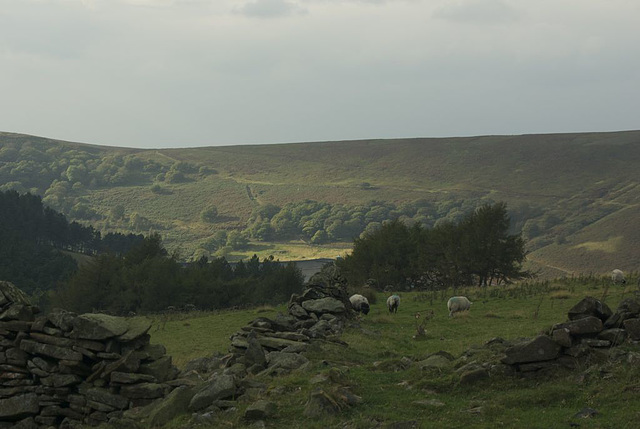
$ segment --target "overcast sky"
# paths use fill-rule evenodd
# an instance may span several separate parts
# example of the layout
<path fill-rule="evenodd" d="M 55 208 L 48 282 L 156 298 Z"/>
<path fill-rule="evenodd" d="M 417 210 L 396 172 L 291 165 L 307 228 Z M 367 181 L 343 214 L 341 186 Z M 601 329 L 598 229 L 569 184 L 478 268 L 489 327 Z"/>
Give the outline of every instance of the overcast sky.
<path fill-rule="evenodd" d="M 103 145 L 156 148 L 405 137 L 426 137 L 625 130 L 640 128 L 640 0 L 0 0 L 0 130 Z"/>

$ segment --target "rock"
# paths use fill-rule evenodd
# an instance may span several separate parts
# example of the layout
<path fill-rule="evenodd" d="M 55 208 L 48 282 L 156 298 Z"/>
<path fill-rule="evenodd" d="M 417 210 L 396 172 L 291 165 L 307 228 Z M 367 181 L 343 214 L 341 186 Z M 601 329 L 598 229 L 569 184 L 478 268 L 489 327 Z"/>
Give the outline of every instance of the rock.
<path fill-rule="evenodd" d="M 606 348 L 611 347 L 611 342 L 606 340 L 602 340 L 590 338 L 583 338 L 580 343 L 591 347 L 602 348 Z"/>
<path fill-rule="evenodd" d="M 478 368 L 480 369 L 475 369 L 463 372 L 461 375 L 459 384 L 463 385 L 467 385 L 472 384 L 480 380 L 487 379 L 489 378 L 489 372 L 483 368 Z"/>
<path fill-rule="evenodd" d="M 129 329 L 129 325 L 125 319 L 120 317 L 116 317 L 104 314 L 83 314 L 75 318 L 72 322 L 73 330 L 71 334 L 72 338 L 77 338 L 93 340 L 102 340 L 122 335 Z"/>
<path fill-rule="evenodd" d="M 299 319 L 305 319 L 309 317 L 309 315 L 305 309 L 300 305 L 296 303 L 293 303 L 293 304 L 289 306 L 289 314 Z"/>
<path fill-rule="evenodd" d="M 211 356 L 197 358 L 188 362 L 184 367 L 183 371 L 181 372 L 185 374 L 194 371 L 201 374 L 207 374 L 213 372 L 221 367 L 222 361 L 221 356 L 216 354 Z"/>
<path fill-rule="evenodd" d="M 148 422 L 150 427 L 161 427 L 178 416 L 187 412 L 189 404 L 195 393 L 195 388 L 183 386 L 175 389 L 164 399 L 155 403 L 150 406 Z"/>
<path fill-rule="evenodd" d="M 623 325 L 628 335 L 631 340 L 636 341 L 640 340 L 640 318 L 631 318 L 624 321 Z"/>
<path fill-rule="evenodd" d="M 27 321 L 31 321 L 35 320 L 31 305 L 13 304 L 4 311 L 0 313 L 0 320 L 4 321 L 15 320 Z"/>
<path fill-rule="evenodd" d="M 272 352 L 267 355 L 268 367 L 277 367 L 285 369 L 294 370 L 299 368 L 309 362 L 307 358 L 300 354 L 294 353 Z"/>
<path fill-rule="evenodd" d="M 567 348 L 572 346 L 572 339 L 568 328 L 562 328 L 553 330 L 552 335 L 552 340 L 563 347 Z"/>
<path fill-rule="evenodd" d="M 570 320 L 576 320 L 590 316 L 599 318 L 603 322 L 607 320 L 613 313 L 606 303 L 604 303 L 592 297 L 586 297 L 568 311 L 568 316 Z"/>
<path fill-rule="evenodd" d="M 204 386 L 200 391 L 195 394 L 189 404 L 189 410 L 194 411 L 198 411 L 207 407 L 217 400 L 229 398 L 236 394 L 236 387 L 234 377 L 230 375 L 220 375 L 215 377 Z"/>
<path fill-rule="evenodd" d="M 258 365 L 263 367 L 266 365 L 267 361 L 264 350 L 258 341 L 256 335 L 253 330 L 247 337 L 247 347 L 245 353 L 245 359 L 247 367 L 254 365 Z"/>
<path fill-rule="evenodd" d="M 0 306 L 8 303 L 28 305 L 32 305 L 31 304 L 26 294 L 20 289 L 11 283 L 6 281 L 0 281 Z"/>
<path fill-rule="evenodd" d="M 115 409 L 119 409 L 119 410 L 127 408 L 129 403 L 128 399 L 116 394 L 110 392 L 102 388 L 90 388 L 86 390 L 85 395 L 88 401 L 92 401 L 103 404 L 107 405 Z"/>
<path fill-rule="evenodd" d="M 30 394 L 19 395 L 0 400 L 0 421 L 16 421 L 38 413 L 40 408 L 39 405 L 39 397 L 34 393 L 28 393 Z M 0 282 L 1 283 L 8 283 L 6 282 Z"/>
<path fill-rule="evenodd" d="M 263 420 L 271 417 L 275 415 L 277 411 L 277 407 L 275 403 L 270 401 L 264 400 L 260 400 L 248 406 L 243 417 L 247 420 Z"/>
<path fill-rule="evenodd" d="M 575 335 L 596 334 L 603 330 L 604 327 L 601 319 L 593 316 L 586 316 L 586 317 L 579 319 L 555 325 L 553 329 L 567 329 L 571 335 Z"/>
<path fill-rule="evenodd" d="M 551 360 L 557 358 L 562 347 L 547 336 L 540 336 L 532 340 L 519 344 L 510 347 L 505 350 L 506 356 L 500 360 L 504 363 L 512 365 L 518 363 L 524 363 Z"/>
<path fill-rule="evenodd" d="M 322 299 L 308 300 L 303 302 L 302 306 L 305 310 L 316 313 L 344 313 L 346 310 L 344 303 L 339 300 L 331 297 L 321 298 Z"/>
<path fill-rule="evenodd" d="M 132 373 L 128 373 L 115 371 L 110 373 L 110 379 L 111 383 L 120 384 L 132 384 L 142 382 L 154 382 L 158 381 L 151 375 Z"/>
<path fill-rule="evenodd" d="M 66 332 L 70 331 L 73 327 L 73 321 L 77 315 L 77 314 L 59 308 L 55 308 L 47 316 L 49 321 L 55 326 Z"/>
<path fill-rule="evenodd" d="M 83 355 L 80 353 L 71 349 L 56 346 L 48 344 L 44 344 L 29 340 L 23 340 L 20 345 L 20 349 L 30 354 L 37 354 L 51 357 L 56 359 L 80 361 L 83 359 Z"/>
<path fill-rule="evenodd" d="M 118 341 L 125 342 L 132 341 L 142 336 L 148 332 L 153 322 L 145 317 L 137 317 L 130 319 L 126 320 L 128 328 L 123 334 L 117 337 Z"/>
<path fill-rule="evenodd" d="M 50 376 L 39 379 L 43 385 L 51 387 L 62 387 L 80 383 L 82 380 L 79 376 L 71 374 L 51 374 Z"/>
<path fill-rule="evenodd" d="M 420 400 L 414 401 L 411 403 L 425 407 L 430 407 L 428 408 L 434 407 L 438 408 L 446 405 L 445 404 L 445 403 L 436 399 L 427 399 L 423 400 Z"/>
<path fill-rule="evenodd" d="M 340 412 L 341 408 L 339 404 L 321 388 L 310 393 L 307 403 L 305 404 L 304 415 L 311 418 L 336 415 Z"/>
<path fill-rule="evenodd" d="M 599 412 L 593 408 L 585 407 L 582 409 L 572 417 L 577 418 L 590 418 L 595 416 L 599 414 Z"/>
<path fill-rule="evenodd" d="M 127 398 L 132 399 L 153 399 L 161 397 L 164 395 L 164 391 L 165 389 L 163 385 L 156 383 L 140 383 L 136 384 L 122 386 L 120 390 L 120 395 Z"/>
<path fill-rule="evenodd" d="M 636 298 L 626 298 L 621 301 L 616 310 L 616 313 L 627 314 L 627 318 L 635 317 L 640 315 L 640 299 Z"/>
<path fill-rule="evenodd" d="M 150 375 L 160 382 L 164 382 L 173 379 L 177 376 L 178 372 L 177 368 L 172 365 L 172 360 L 171 356 L 165 356 L 157 360 L 149 363 L 141 363 L 139 369 L 139 373 Z"/>
<path fill-rule="evenodd" d="M 446 357 L 439 354 L 435 354 L 428 357 L 428 358 L 415 363 L 419 368 L 423 370 L 428 369 L 444 369 L 449 367 L 452 365 L 450 360 Z"/>
<path fill-rule="evenodd" d="M 597 339 L 609 341 L 611 345 L 616 346 L 620 345 L 626 340 L 627 336 L 627 332 L 623 329 L 606 329 L 599 333 Z"/>

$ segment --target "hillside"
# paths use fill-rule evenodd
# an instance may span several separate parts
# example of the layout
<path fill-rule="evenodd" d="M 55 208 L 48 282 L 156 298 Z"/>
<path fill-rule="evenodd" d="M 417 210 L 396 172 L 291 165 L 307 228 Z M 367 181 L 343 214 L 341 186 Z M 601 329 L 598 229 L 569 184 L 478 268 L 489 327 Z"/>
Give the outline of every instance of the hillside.
<path fill-rule="evenodd" d="M 628 272 L 640 268 L 637 224 L 640 196 L 637 170 L 640 160 L 640 131 L 625 132 L 353 141 L 178 149 L 146 150 L 96 146 L 0 132 L 0 187 L 41 194 L 45 202 L 74 220 L 91 224 L 101 231 L 142 232 L 159 231 L 169 249 L 178 250 L 184 259 L 216 253 L 235 259 L 256 254 L 286 259 L 334 256 L 348 250 L 351 236 L 359 234 L 367 225 L 396 216 L 431 226 L 440 219 L 455 220 L 479 204 L 494 201 L 507 201 L 515 230 L 522 230 L 528 241 L 532 266 L 544 274 L 588 272 L 605 273 L 615 266 Z M 243 231 L 250 241 L 236 246 L 214 241 L 217 231 Z M 206 219 L 204 214 L 212 205 L 215 209 L 213 219 Z M 299 208 L 306 199 L 323 204 Z M 265 214 L 271 204 L 282 212 Z M 270 235 L 260 229 L 266 226 Z"/>

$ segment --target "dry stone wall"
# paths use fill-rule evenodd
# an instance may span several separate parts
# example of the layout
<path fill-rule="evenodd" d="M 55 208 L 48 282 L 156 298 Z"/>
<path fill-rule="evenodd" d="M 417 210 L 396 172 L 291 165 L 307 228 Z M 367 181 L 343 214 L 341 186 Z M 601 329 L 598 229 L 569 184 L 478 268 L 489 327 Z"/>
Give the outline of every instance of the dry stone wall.
<path fill-rule="evenodd" d="M 80 425 L 96 425 L 106 422 L 117 423 L 127 409 L 148 404 L 158 398 L 163 397 L 173 390 L 178 372 L 163 346 L 150 344 L 148 332 L 151 322 L 145 318 L 127 319 L 101 314 L 87 314 L 79 315 L 57 309 L 47 315 L 41 314 L 38 308 L 30 304 L 27 298 L 18 288 L 7 282 L 0 282 L 0 427 L 32 428 L 45 427 L 72 427 Z"/>
<path fill-rule="evenodd" d="M 539 336 L 533 339 L 520 341 L 506 349 L 502 362 L 513 367 L 517 371 L 521 373 L 528 373 L 560 366 L 572 368 L 581 360 L 596 359 L 606 351 L 627 341 L 640 342 L 640 299 L 636 297 L 630 297 L 623 300 L 614 313 L 606 304 L 592 297 L 586 297 L 568 311 L 568 321 L 554 325 L 548 334 Z"/>

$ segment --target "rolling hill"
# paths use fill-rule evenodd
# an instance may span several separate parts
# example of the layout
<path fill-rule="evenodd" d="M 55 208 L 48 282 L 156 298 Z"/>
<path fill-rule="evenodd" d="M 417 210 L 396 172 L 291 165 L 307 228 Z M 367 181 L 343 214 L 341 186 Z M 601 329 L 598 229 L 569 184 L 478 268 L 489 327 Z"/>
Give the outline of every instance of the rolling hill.
<path fill-rule="evenodd" d="M 272 254 L 280 260 L 331 256 L 348 251 L 350 239 L 370 223 L 397 216 L 430 225 L 441 219 L 456 221 L 461 214 L 484 202 L 507 201 L 515 231 L 522 231 L 528 241 L 530 264 L 544 276 L 591 272 L 601 274 L 615 267 L 636 272 L 640 266 L 640 235 L 637 222 L 640 208 L 640 131 L 620 132 L 351 141 L 152 150 L 97 146 L 11 133 L 0 133 L 0 189 L 15 189 L 43 195 L 45 203 L 66 214 L 71 219 L 91 224 L 103 231 L 146 232 L 150 230 L 160 232 L 167 247 L 186 259 L 216 252 L 231 259 Z M 245 231 L 251 242 L 236 248 L 211 243 L 217 231 Z M 259 223 L 271 224 L 277 235 L 257 240 Z M 325 205 L 301 214 L 299 205 L 309 199 Z M 205 219 L 202 213 L 215 206 L 215 219 Z M 282 211 L 278 216 L 259 214 L 273 207 Z M 324 230 L 323 240 L 310 238 L 318 230 Z M 337 226 L 344 226 L 340 236 Z"/>

